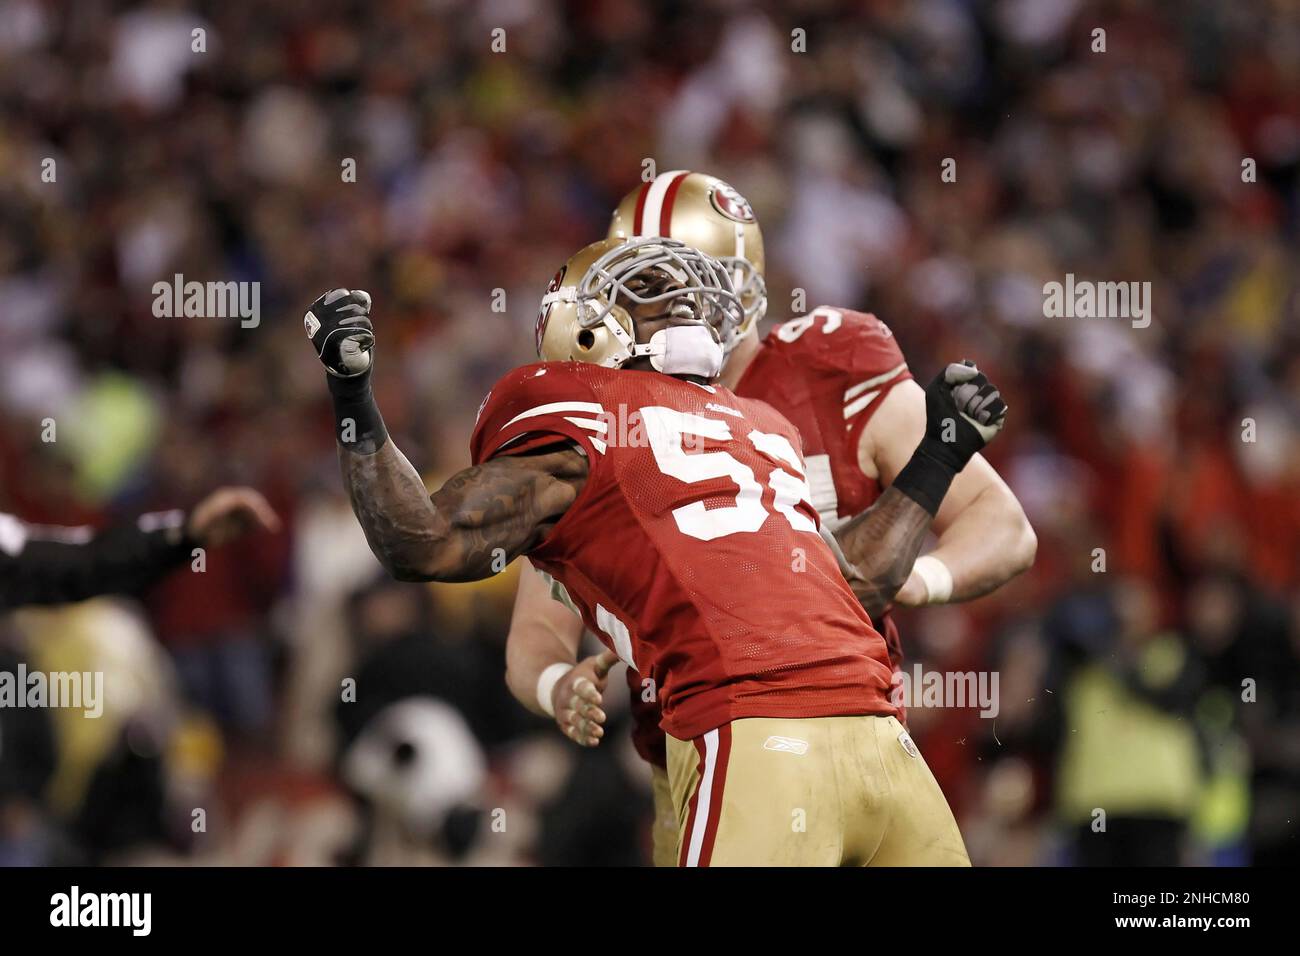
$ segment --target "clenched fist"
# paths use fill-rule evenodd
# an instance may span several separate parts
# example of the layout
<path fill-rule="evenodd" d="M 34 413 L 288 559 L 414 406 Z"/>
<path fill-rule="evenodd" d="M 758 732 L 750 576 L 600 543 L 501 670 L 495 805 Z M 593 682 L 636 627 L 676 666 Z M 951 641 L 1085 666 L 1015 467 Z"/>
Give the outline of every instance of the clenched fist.
<path fill-rule="evenodd" d="M 304 316 L 304 326 L 321 362 L 332 375 L 347 378 L 363 375 L 371 369 L 375 337 L 370 317 L 371 297 L 366 291 L 336 288 L 318 297 Z"/>
<path fill-rule="evenodd" d="M 950 363 L 926 388 L 927 425 L 924 441 L 929 452 L 958 471 L 999 433 L 1005 424 L 1007 407 L 998 390 L 972 362 Z"/>

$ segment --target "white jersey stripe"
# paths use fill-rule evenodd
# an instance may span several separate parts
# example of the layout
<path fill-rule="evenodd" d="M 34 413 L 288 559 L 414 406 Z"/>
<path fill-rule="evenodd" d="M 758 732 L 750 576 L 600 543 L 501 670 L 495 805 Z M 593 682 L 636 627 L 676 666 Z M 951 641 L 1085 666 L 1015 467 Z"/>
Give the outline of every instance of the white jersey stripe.
<path fill-rule="evenodd" d="M 599 629 L 611 639 L 618 657 L 634 671 L 638 671 L 635 661 L 630 632 L 625 623 L 598 602 L 595 609 L 596 623 Z"/>
<path fill-rule="evenodd" d="M 902 363 L 894 368 L 848 389 L 844 394 L 844 402 L 848 402 L 864 392 L 888 381 L 907 369 L 906 363 Z"/>
<path fill-rule="evenodd" d="M 591 431 L 602 433 L 606 433 L 608 429 L 607 423 L 598 420 L 565 416 L 565 420 L 573 424 Z"/>
<path fill-rule="evenodd" d="M 847 405 L 844 410 L 844 418 L 848 419 L 864 409 L 880 394 L 879 389 L 869 392 Z"/>
<path fill-rule="evenodd" d="M 823 525 L 833 528 L 844 522 L 838 517 L 838 502 L 829 455 L 824 453 L 804 457 L 812 504 L 819 514 Z"/>
<path fill-rule="evenodd" d="M 504 425 L 501 430 L 509 427 L 519 421 L 529 418 L 557 412 L 582 412 L 596 414 L 602 414 L 604 410 L 600 403 L 586 402 L 555 402 L 534 407 L 516 416 Z"/>

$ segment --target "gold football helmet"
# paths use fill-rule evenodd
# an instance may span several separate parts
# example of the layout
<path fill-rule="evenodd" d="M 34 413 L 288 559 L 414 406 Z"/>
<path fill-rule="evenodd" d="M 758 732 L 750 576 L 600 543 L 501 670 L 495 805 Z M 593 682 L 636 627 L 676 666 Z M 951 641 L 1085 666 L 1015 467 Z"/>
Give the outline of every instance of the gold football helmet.
<path fill-rule="evenodd" d="M 660 236 L 679 240 L 722 262 L 732 274 L 732 281 L 745 309 L 740 324 L 720 330 L 725 351 L 729 352 L 736 342 L 759 322 L 766 312 L 767 300 L 764 276 L 765 264 L 762 234 L 750 204 L 729 183 L 702 173 L 679 170 L 665 172 L 627 194 L 614 212 L 607 236 L 613 238 Z"/>
<path fill-rule="evenodd" d="M 713 377 L 720 371 L 723 354 L 718 328 L 737 325 L 743 320 L 743 304 L 732 286 L 731 272 L 718 261 L 679 241 L 654 237 L 627 240 L 607 239 L 591 244 L 574 255 L 554 276 L 541 303 L 535 330 L 538 356 L 547 361 L 581 361 L 617 368 L 638 357 L 648 357 L 654 369 L 671 374 Z M 681 321 L 656 331 L 647 341 L 638 344 L 631 306 L 667 302 L 680 298 L 689 304 L 691 320 Z"/>

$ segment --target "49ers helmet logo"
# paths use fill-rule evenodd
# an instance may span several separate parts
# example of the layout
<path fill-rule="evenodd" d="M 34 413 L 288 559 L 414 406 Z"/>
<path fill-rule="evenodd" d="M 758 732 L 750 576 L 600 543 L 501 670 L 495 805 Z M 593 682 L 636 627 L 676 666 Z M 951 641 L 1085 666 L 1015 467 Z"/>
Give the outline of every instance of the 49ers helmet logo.
<path fill-rule="evenodd" d="M 542 343 L 554 303 L 547 303 L 540 306 L 535 325 L 535 342 L 537 354 L 541 356 Z M 548 285 L 546 291 L 547 295 L 558 291 L 562 283 L 567 270 L 567 263 L 557 271 Z"/>
<path fill-rule="evenodd" d="M 737 222 L 750 223 L 756 221 L 751 205 L 735 188 L 724 182 L 718 182 L 710 192 L 710 200 L 714 208 L 722 215 Z"/>

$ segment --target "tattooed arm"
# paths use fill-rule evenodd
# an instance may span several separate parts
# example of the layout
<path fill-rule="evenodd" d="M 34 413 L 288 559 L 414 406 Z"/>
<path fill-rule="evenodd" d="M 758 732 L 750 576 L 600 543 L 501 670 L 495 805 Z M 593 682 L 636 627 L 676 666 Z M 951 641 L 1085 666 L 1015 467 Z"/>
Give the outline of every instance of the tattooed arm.
<path fill-rule="evenodd" d="M 909 575 L 935 517 L 921 505 L 895 486 L 888 487 L 872 506 L 849 521 L 834 533 L 849 567 L 848 582 L 873 621 L 886 610 Z"/>
<path fill-rule="evenodd" d="M 589 463 L 579 450 L 560 436 L 527 454 L 497 457 L 460 472 L 430 496 L 417 472 L 390 438 L 374 399 L 371 383 L 375 338 L 369 293 L 337 287 L 318 297 L 304 314 L 304 329 L 327 373 L 344 484 L 372 551 L 393 577 L 406 581 L 469 581 L 491 576 L 511 560 L 539 544 L 585 486 Z"/>
<path fill-rule="evenodd" d="M 493 575 L 516 557 L 538 545 L 582 490 L 587 476 L 587 461 L 577 449 L 566 445 L 552 445 L 533 454 L 501 457 L 461 471 L 430 496 L 417 472 L 390 439 L 375 454 L 365 455 L 340 446 L 340 459 L 345 487 L 373 552 L 390 574 L 402 581 L 472 581 Z"/>

